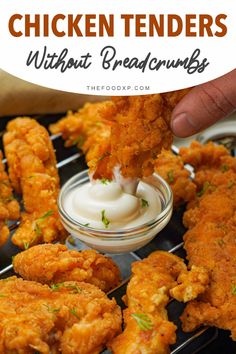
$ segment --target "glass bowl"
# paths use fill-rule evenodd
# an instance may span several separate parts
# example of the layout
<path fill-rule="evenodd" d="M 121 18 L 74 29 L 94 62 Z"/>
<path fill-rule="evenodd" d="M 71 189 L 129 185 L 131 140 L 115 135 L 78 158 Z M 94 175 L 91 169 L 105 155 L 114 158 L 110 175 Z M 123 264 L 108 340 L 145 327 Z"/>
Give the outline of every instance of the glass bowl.
<path fill-rule="evenodd" d="M 171 188 L 165 180 L 156 174 L 141 180 L 151 186 L 155 191 L 161 202 L 161 212 L 153 219 L 148 222 L 132 228 L 112 230 L 96 229 L 82 224 L 72 218 L 64 208 L 64 204 L 65 196 L 74 189 L 81 186 L 89 181 L 88 170 L 86 170 L 75 175 L 65 183 L 60 192 L 58 200 L 58 207 L 61 220 L 65 228 L 72 236 L 77 238 L 88 246 L 101 252 L 115 254 L 119 254 L 134 251 L 144 246 L 152 240 L 167 224 L 171 218 L 173 207 L 173 197 Z"/>

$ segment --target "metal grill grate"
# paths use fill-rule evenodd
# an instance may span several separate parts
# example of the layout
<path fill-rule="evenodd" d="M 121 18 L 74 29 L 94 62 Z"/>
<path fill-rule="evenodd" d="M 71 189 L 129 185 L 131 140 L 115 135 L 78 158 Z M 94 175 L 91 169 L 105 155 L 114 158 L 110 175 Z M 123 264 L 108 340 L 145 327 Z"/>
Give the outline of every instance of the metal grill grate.
<path fill-rule="evenodd" d="M 169 224 L 151 243 L 139 250 L 128 254 L 118 255 L 110 255 L 118 265 L 121 270 L 123 281 L 121 285 L 108 294 L 109 297 L 115 297 L 120 306 L 124 307 L 121 298 L 125 293 L 126 288 L 130 275 L 130 267 L 132 262 L 142 259 L 157 249 L 162 249 L 180 256 L 184 257 L 185 255 L 183 248 L 182 236 L 185 231 L 181 223 L 182 215 L 182 210 L 178 210 L 173 216 Z M 203 328 L 191 334 L 186 334 L 181 331 L 180 324 L 178 319 L 181 312 L 182 312 L 183 306 L 175 301 L 171 301 L 168 306 L 169 318 L 178 325 L 177 338 L 177 343 L 172 348 L 171 354 L 179 353 L 184 354 L 196 353 L 216 339 L 218 335 L 218 330 L 211 328 Z M 56 152 L 59 172 L 62 184 L 77 172 L 86 168 L 83 156 L 74 148 L 65 149 L 60 134 L 51 136 Z M 10 242 L 0 250 L 0 258 L 3 255 L 5 265 L 1 265 L 0 276 L 2 278 L 13 274 L 13 267 L 11 263 L 12 256 L 21 251 L 14 246 Z M 68 238 L 67 244 L 69 248 L 83 249 L 87 247 L 77 240 L 73 240 L 73 245 Z M 19 226 L 19 222 L 16 222 L 10 226 L 12 233 Z M 173 152 L 178 154 L 178 148 L 173 146 Z M 191 166 L 187 167 L 193 172 Z M 2 161 L 6 164 L 6 158 Z M 103 353 L 108 354 L 108 350 Z"/>

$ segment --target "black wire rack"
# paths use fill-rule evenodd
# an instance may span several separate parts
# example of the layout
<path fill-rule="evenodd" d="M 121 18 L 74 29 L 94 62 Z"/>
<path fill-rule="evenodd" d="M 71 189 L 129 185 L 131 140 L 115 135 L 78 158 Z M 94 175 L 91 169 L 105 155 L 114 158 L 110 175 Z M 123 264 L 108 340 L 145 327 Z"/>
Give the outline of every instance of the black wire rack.
<path fill-rule="evenodd" d="M 122 275 L 122 284 L 108 293 L 108 297 L 115 297 L 118 304 L 123 308 L 122 296 L 125 294 L 127 284 L 131 274 L 131 264 L 135 261 L 140 260 L 146 257 L 152 252 L 158 249 L 167 251 L 175 254 L 181 257 L 185 258 L 185 252 L 183 248 L 183 244 L 182 237 L 185 231 L 181 221 L 182 219 L 183 207 L 174 212 L 169 224 L 146 246 L 134 252 L 118 255 L 110 255 L 120 268 Z M 236 346 L 230 338 L 228 332 L 219 330 L 215 328 L 203 327 L 190 334 L 184 333 L 181 329 L 181 324 L 179 320 L 180 315 L 184 309 L 184 305 L 174 300 L 169 303 L 168 308 L 169 319 L 177 325 L 177 341 L 171 348 L 171 354 L 193 354 L 197 353 L 206 354 L 216 354 L 224 352 L 224 354 L 232 354 L 236 353 Z M 85 169 L 86 165 L 83 155 L 78 151 L 76 147 L 66 148 L 60 134 L 50 136 L 54 146 L 58 163 L 57 164 L 62 185 L 71 177 L 75 174 Z M 12 244 L 10 239 L 0 250 L 0 278 L 4 278 L 14 274 L 12 263 L 12 257 L 20 251 L 17 247 Z M 41 124 L 47 127 L 50 123 L 57 121 L 62 115 L 49 115 L 35 117 Z M 78 240 L 68 237 L 66 244 L 70 248 L 83 249 L 88 248 Z M 14 233 L 15 229 L 19 226 L 19 221 L 10 225 L 11 233 Z M 4 126 L 10 118 L 6 118 L 1 124 L 0 128 L 4 131 Z M 178 149 L 174 145 L 172 149 L 174 153 L 178 153 Z M 193 175 L 192 166 L 187 166 L 188 167 Z M 104 354 L 110 353 L 107 349 Z M 0 142 L 0 148 L 2 148 L 2 142 Z M 4 163 L 6 163 L 6 159 L 3 159 Z"/>

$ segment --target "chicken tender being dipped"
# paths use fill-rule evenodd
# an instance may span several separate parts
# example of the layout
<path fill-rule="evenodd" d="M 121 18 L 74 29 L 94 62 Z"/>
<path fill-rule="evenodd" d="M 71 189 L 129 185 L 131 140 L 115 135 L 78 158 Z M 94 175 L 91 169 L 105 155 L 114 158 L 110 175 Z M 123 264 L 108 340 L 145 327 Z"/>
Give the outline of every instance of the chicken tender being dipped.
<path fill-rule="evenodd" d="M 57 199 L 59 191 L 59 179 L 53 147 L 46 129 L 33 119 L 25 117 L 17 118 L 9 122 L 7 126 L 7 131 L 4 135 L 3 139 L 5 151 L 9 168 L 9 176 L 14 188 L 17 193 L 22 193 L 25 210 L 22 216 L 19 228 L 17 229 L 12 238 L 13 243 L 22 248 L 27 248 L 34 244 L 45 242 L 51 242 L 56 240 L 65 239 L 66 233 L 60 222 L 57 207 Z"/>
<path fill-rule="evenodd" d="M 81 282 L 66 282 L 59 288 L 55 290 L 45 285 L 12 277 L 0 281 L 0 350 L 1 354 L 20 353 L 29 354 L 38 352 L 44 354 L 56 353 L 69 354 L 77 354 L 79 349 L 79 354 L 98 354 L 105 348 L 106 344 L 120 332 L 121 328 L 121 313 L 119 308 L 114 299 L 110 300 L 106 296 L 102 291 L 95 286 Z"/>
<path fill-rule="evenodd" d="M 52 288 L 60 287 L 63 282 L 70 281 L 81 281 L 95 285 L 105 292 L 107 292 L 119 285 L 121 278 L 119 269 L 112 259 L 100 254 L 93 250 L 85 250 L 79 252 L 75 250 L 68 250 L 66 246 L 57 244 L 46 244 L 42 245 L 38 245 L 20 253 L 14 257 L 13 265 L 15 272 L 25 279 L 39 282 L 43 284 L 50 284 Z M 33 261 L 37 258 L 37 262 Z"/>
<path fill-rule="evenodd" d="M 2 246 L 7 240 L 10 233 L 7 223 L 8 220 L 17 220 L 20 216 L 20 209 L 19 204 L 13 195 L 12 191 L 12 187 L 10 183 L 9 178 L 2 161 L 3 156 L 0 150 L 0 246 Z"/>
<path fill-rule="evenodd" d="M 123 178 L 139 178 L 151 175 L 154 170 L 154 162 L 158 154 L 161 152 L 162 148 L 169 149 L 171 145 L 173 137 L 169 125 L 172 111 L 175 106 L 189 90 L 180 90 L 173 93 L 126 97 L 114 97 L 112 102 L 106 105 L 101 114 L 105 118 L 112 121 L 111 132 L 111 149 L 105 165 L 101 156 L 97 156 L 97 161 L 93 161 L 92 169 L 94 169 L 95 178 L 109 177 L 106 173 L 114 174 L 114 168 L 118 167 Z"/>
<path fill-rule="evenodd" d="M 174 296 L 180 301 L 189 301 L 195 298 L 205 290 L 209 280 L 207 272 L 202 268 L 193 268 L 189 273 L 182 259 L 172 254 L 162 251 L 156 251 L 143 260 L 133 263 L 132 268 L 132 276 L 127 288 L 127 292 L 125 298 L 125 302 L 128 307 L 124 312 L 125 329 L 123 333 L 117 337 L 111 342 L 110 347 L 114 354 L 134 354 L 138 353 L 153 354 L 162 354 L 169 353 L 169 345 L 175 343 L 176 337 L 175 333 L 176 327 L 173 323 L 168 320 L 166 307 L 170 299 L 170 296 Z"/>
<path fill-rule="evenodd" d="M 87 104 L 77 113 L 73 115 L 69 112 L 67 117 L 55 124 L 51 125 L 50 129 L 54 134 L 61 132 L 66 141 L 66 145 L 71 145 L 74 143 L 85 152 L 87 162 L 91 173 L 94 179 L 100 179 L 105 178 L 110 179 L 114 179 L 114 167 L 119 168 L 121 175 L 125 178 L 137 178 L 150 175 L 154 172 L 154 161 L 163 148 L 169 149 L 172 142 L 172 134 L 169 126 L 171 113 L 175 106 L 188 91 L 188 89 L 164 94 L 158 94 L 142 96 L 122 97 L 114 97 L 112 100 L 94 104 Z"/>

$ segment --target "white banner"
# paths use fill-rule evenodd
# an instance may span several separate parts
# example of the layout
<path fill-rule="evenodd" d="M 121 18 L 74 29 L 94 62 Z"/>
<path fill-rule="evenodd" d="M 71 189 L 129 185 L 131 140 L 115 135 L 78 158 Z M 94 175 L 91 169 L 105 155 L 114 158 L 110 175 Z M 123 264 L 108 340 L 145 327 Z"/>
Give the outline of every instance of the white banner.
<path fill-rule="evenodd" d="M 0 0 L 0 68 L 18 77 L 35 84 L 65 91 L 95 95 L 134 95 L 170 91 L 203 83 L 235 69 L 236 20 L 236 0 L 164 0 L 148 0 L 142 1 L 112 0 L 106 1 L 88 0 L 84 1 L 60 0 Z"/>

